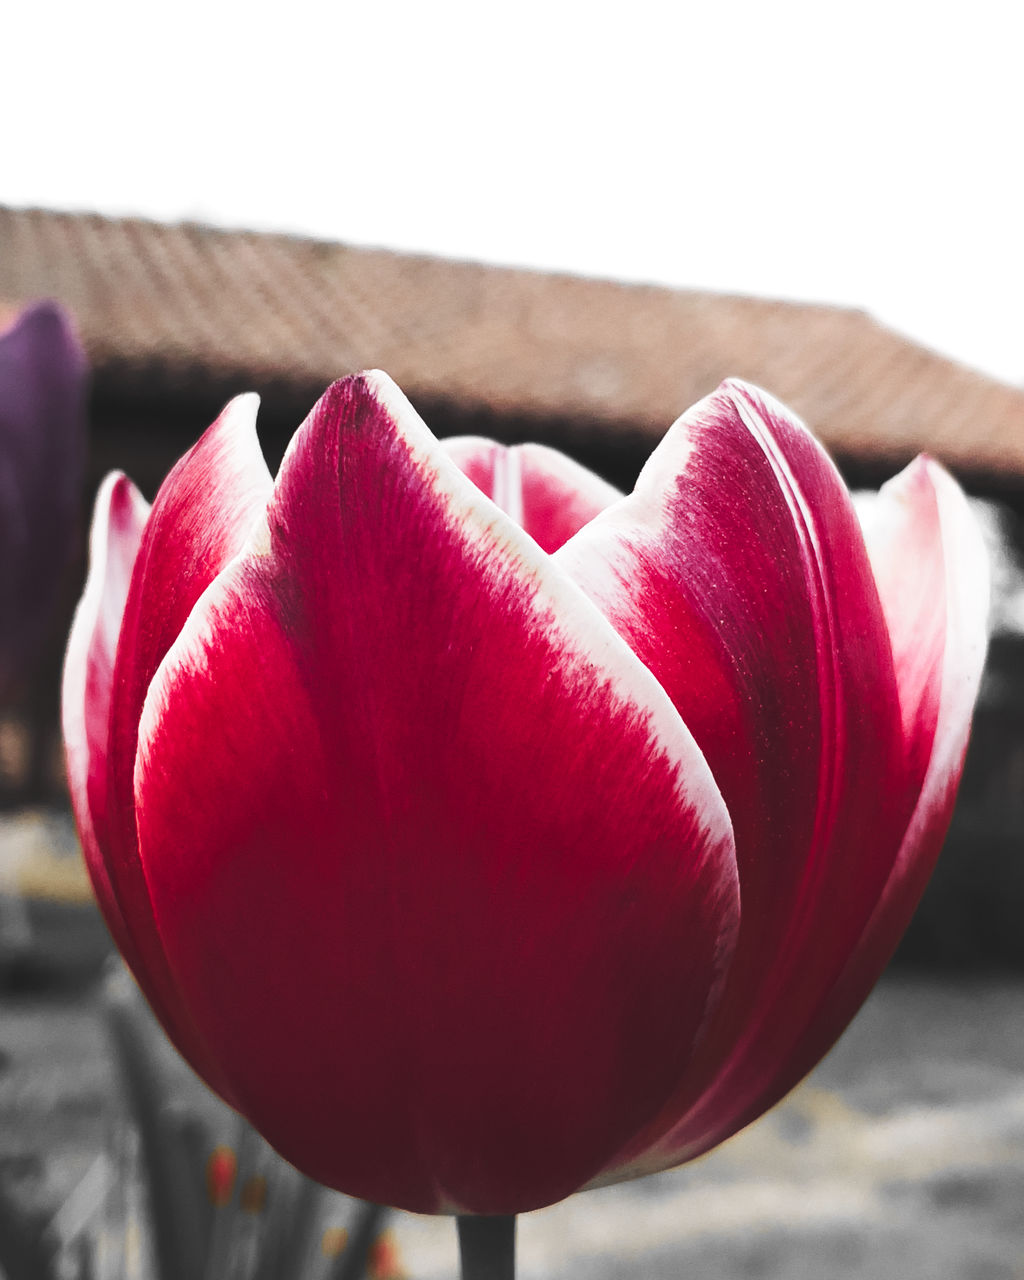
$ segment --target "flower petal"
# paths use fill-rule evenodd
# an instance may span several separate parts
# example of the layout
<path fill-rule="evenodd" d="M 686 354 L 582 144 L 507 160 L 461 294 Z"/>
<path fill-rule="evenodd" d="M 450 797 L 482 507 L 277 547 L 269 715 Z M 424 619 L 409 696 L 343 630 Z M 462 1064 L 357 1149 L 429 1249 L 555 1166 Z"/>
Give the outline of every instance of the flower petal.
<path fill-rule="evenodd" d="M 130 938 L 135 973 L 158 1015 L 173 1022 L 167 1029 L 181 1052 L 223 1095 L 226 1091 L 218 1070 L 177 1010 L 179 1001 L 156 926 L 138 853 L 133 788 L 139 719 L 150 679 L 205 587 L 240 548 L 253 523 L 261 517 L 272 486 L 255 434 L 256 396 L 236 398 L 163 482 L 143 532 L 124 609 L 113 672 L 106 751 L 108 829 L 103 844 L 107 876 Z"/>
<path fill-rule="evenodd" d="M 102 852 L 107 840 L 108 808 L 106 753 L 115 654 L 132 572 L 150 507 L 135 487 L 121 472 L 107 475 L 97 495 L 90 540 L 89 574 L 70 634 L 63 676 L 62 715 L 69 787 L 87 866 L 103 915 L 120 950 L 135 969 L 137 957 L 108 878 Z"/>
<path fill-rule="evenodd" d="M 86 359 L 67 317 L 55 303 L 42 302 L 26 309 L 11 328 L 0 336 L 0 548 L 0 693 L 9 686 L 32 660 L 49 623 L 59 584 L 70 557 L 80 509 L 85 452 Z"/>
<path fill-rule="evenodd" d="M 526 444 L 509 447 L 481 437 L 466 436 L 446 439 L 440 443 L 462 470 L 483 492 L 534 538 L 544 551 L 552 553 L 601 511 L 623 496 L 619 491 L 592 472 L 557 450 L 538 444 Z"/>
<path fill-rule="evenodd" d="M 989 600 L 989 563 L 982 536 L 961 489 L 937 463 L 922 456 L 882 488 L 865 534 L 893 644 L 907 752 L 919 797 L 880 900 L 846 966 L 798 1051 L 773 1083 L 764 1108 L 783 1096 L 834 1043 L 876 982 L 908 925 L 931 874 L 949 826 L 965 757 L 971 720 L 985 659 Z"/>
<path fill-rule="evenodd" d="M 595 519 L 554 556 L 588 592 L 664 686 L 707 758 L 734 822 L 743 907 L 739 945 L 721 1006 L 702 1046 L 695 1070 L 655 1124 L 615 1162 L 638 1173 L 680 1161 L 726 1138 L 798 1043 L 818 1002 L 837 978 L 886 881 L 909 813 L 896 687 L 889 640 L 863 541 L 845 486 L 814 438 L 782 406 L 754 388 L 730 381 L 679 420 L 644 469 L 633 495 Z"/>
<path fill-rule="evenodd" d="M 732 951 L 738 903 L 730 822 L 705 762 L 661 689 L 594 608 L 537 547 L 460 473 L 391 382 L 378 373 L 335 383 L 291 442 L 262 531 L 202 598 L 153 682 L 143 715 L 136 783 L 141 855 L 172 966 L 203 1033 L 222 1061 L 242 1110 L 288 1159 L 318 1179 L 357 1195 L 423 1211 L 513 1212 L 556 1200 L 582 1184 L 659 1106 L 688 1062 Z"/>
<path fill-rule="evenodd" d="M 220 1081 L 215 1067 L 208 1062 L 171 982 L 154 980 L 144 951 L 138 946 L 139 928 L 137 921 L 127 922 L 109 875 L 107 855 L 116 821 L 110 791 L 107 746 L 118 639 L 133 572 L 150 507 L 127 477 L 115 472 L 105 479 L 97 496 L 90 541 L 90 564 L 85 590 L 74 619 L 65 660 L 62 695 L 62 716 L 70 793 L 87 868 L 101 911 L 114 939 L 170 1038 L 187 1059 L 215 1084 Z"/>

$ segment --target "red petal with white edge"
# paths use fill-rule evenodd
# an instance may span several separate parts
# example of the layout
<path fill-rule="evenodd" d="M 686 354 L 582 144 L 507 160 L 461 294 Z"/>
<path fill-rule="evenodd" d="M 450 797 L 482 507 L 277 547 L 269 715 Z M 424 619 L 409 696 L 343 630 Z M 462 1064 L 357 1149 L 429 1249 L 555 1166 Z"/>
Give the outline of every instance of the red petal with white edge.
<path fill-rule="evenodd" d="M 108 474 L 97 495 L 90 539 L 89 574 L 70 634 L 63 675 L 62 714 L 69 786 L 86 862 L 103 915 L 118 946 L 134 969 L 138 960 L 108 879 L 103 854 L 109 828 L 106 755 L 114 660 L 131 576 L 150 506 L 123 473 Z"/>
<path fill-rule="evenodd" d="M 666 689 L 708 759 L 735 826 L 743 917 L 737 953 L 722 1001 L 690 1075 L 653 1126 L 618 1156 L 607 1176 L 665 1167 L 720 1141 L 731 1133 L 797 1046 L 820 1000 L 838 978 L 887 881 L 909 813 L 897 693 L 888 635 L 860 529 L 845 487 L 830 461 L 800 422 L 768 395 L 731 381 L 680 418 L 646 465 L 633 495 L 597 518 L 553 557 L 580 582 Z"/>
<path fill-rule="evenodd" d="M 141 851 L 162 937 L 193 1016 L 225 1069 L 242 1110 L 288 1159 L 318 1180 L 363 1197 L 421 1211 L 515 1212 L 554 1201 L 580 1186 L 658 1109 L 686 1068 L 732 952 L 738 907 L 731 824 L 705 762 L 663 691 L 588 601 L 519 528 L 467 481 L 384 374 L 335 383 L 297 434 L 283 463 L 264 531 L 203 597 L 153 682 L 143 715 L 136 783 Z"/>
<path fill-rule="evenodd" d="M 530 444 L 507 447 L 482 437 L 451 437 L 440 443 L 474 484 L 534 538 L 545 552 L 554 552 L 596 515 L 623 496 L 620 492 L 595 474 L 560 452 L 542 445 Z"/>
<path fill-rule="evenodd" d="M 184 1057 L 224 1096 L 228 1093 L 215 1062 L 209 1057 L 183 1013 L 156 926 L 138 852 L 133 787 L 139 720 L 151 678 L 202 592 L 240 548 L 252 527 L 262 516 L 273 485 L 255 435 L 256 396 L 234 399 L 188 454 L 172 470 L 159 490 L 143 533 L 124 610 L 112 681 L 106 757 L 109 830 L 102 844 L 110 886 L 130 938 L 133 969 L 150 1002 Z"/>
<path fill-rule="evenodd" d="M 781 1072 L 761 1110 L 781 1097 L 827 1052 L 872 989 L 908 925 L 934 867 L 951 818 L 967 746 L 971 720 L 986 655 L 990 565 L 981 534 L 960 487 L 937 463 L 922 456 L 883 487 L 870 515 L 865 534 L 893 644 L 908 757 L 912 764 L 917 803 L 883 894 L 840 979 L 792 1061 Z"/>

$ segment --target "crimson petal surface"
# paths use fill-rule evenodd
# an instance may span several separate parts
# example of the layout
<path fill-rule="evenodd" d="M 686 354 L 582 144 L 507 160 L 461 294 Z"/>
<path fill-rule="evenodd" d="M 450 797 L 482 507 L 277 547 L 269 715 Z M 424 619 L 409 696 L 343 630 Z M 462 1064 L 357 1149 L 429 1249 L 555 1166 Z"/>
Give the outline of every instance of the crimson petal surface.
<path fill-rule="evenodd" d="M 239 1105 L 287 1158 L 318 1179 L 357 1195 L 421 1211 L 515 1212 L 552 1202 L 581 1186 L 661 1106 L 686 1068 L 729 964 L 737 926 L 737 884 L 730 822 L 705 762 L 663 691 L 596 610 L 525 534 L 460 473 L 390 382 L 378 373 L 335 384 L 314 410 L 287 452 L 263 530 L 203 596 L 154 680 L 144 710 L 135 782 L 141 851 L 162 937 L 190 1010 L 226 1072 Z"/>
<path fill-rule="evenodd" d="M 959 487 L 938 464 L 922 456 L 884 486 L 866 521 L 866 540 L 893 644 L 911 789 L 917 800 L 885 889 L 843 972 L 792 1060 L 787 1062 L 765 1098 L 762 1110 L 787 1092 L 831 1046 L 869 993 L 906 929 L 933 870 L 950 822 L 967 747 L 970 724 L 986 655 L 989 594 L 988 557 L 978 526 Z"/>
<path fill-rule="evenodd" d="M 622 497 L 619 491 L 589 470 L 555 449 L 532 443 L 509 447 L 481 437 L 451 437 L 441 442 L 445 450 L 476 485 L 534 538 L 545 552 L 554 552 L 597 514 Z"/>
<path fill-rule="evenodd" d="M 220 1074 L 182 1015 L 174 979 L 168 970 L 138 854 L 133 785 L 139 718 L 151 678 L 203 590 L 238 550 L 266 503 L 272 484 L 255 435 L 256 396 L 242 396 L 232 402 L 188 454 L 176 465 L 161 486 L 142 534 L 122 619 L 112 681 L 106 756 L 109 831 L 104 845 L 106 871 L 139 964 L 135 971 L 178 1049 L 223 1095 L 228 1093 Z"/>
<path fill-rule="evenodd" d="M 614 1159 L 607 1177 L 665 1167 L 707 1149 L 733 1132 L 798 1043 L 820 999 L 835 981 L 886 883 L 909 813 L 896 686 L 889 639 L 856 515 L 837 471 L 804 427 L 770 396 L 731 381 L 682 417 L 648 461 L 633 495 L 596 518 L 554 556 L 583 586 L 665 688 L 708 759 L 734 822 L 742 897 L 741 937 L 723 1001 L 691 1073 L 656 1122 Z"/>

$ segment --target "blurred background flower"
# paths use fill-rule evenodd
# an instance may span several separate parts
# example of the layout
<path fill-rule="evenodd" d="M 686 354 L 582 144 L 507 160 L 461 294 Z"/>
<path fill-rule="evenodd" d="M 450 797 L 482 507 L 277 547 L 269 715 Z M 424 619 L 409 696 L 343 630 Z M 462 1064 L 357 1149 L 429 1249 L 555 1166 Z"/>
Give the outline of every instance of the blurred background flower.
<path fill-rule="evenodd" d="M 33 680 L 48 657 L 52 664 L 56 626 L 55 609 L 62 589 L 68 591 L 67 570 L 76 549 L 85 467 L 87 375 L 85 357 L 66 311 L 53 302 L 43 301 L 27 307 L 0 336 L 0 707 L 17 697 L 33 699 L 52 712 L 52 678 L 43 689 L 33 689 Z M 46 748 L 45 722 L 37 715 L 33 724 L 34 736 L 27 750 L 25 785 L 30 792 L 42 787 Z"/>
<path fill-rule="evenodd" d="M 28 675 L 38 656 L 74 546 L 81 504 L 86 442 L 86 359 L 66 313 L 53 302 L 41 302 L 27 308 L 0 337 L 0 700 Z"/>

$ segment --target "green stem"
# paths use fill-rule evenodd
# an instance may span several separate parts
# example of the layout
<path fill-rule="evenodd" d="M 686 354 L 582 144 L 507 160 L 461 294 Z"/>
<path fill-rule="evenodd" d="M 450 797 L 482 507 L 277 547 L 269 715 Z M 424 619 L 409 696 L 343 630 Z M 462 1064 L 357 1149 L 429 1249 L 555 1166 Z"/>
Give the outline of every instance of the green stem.
<path fill-rule="evenodd" d="M 515 1280 L 515 1245 L 516 1215 L 503 1216 L 459 1216 L 457 1220 L 461 1263 L 461 1280 Z"/>

